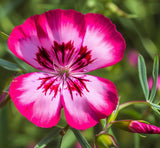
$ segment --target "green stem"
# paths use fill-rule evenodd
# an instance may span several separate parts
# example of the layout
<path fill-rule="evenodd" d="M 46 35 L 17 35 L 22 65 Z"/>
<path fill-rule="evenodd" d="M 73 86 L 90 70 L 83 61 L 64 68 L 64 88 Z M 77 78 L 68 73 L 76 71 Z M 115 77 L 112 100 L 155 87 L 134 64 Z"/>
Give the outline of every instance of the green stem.
<path fill-rule="evenodd" d="M 59 143 L 59 147 L 61 147 L 62 141 L 64 136 L 67 132 L 70 126 L 67 124 L 68 125 L 64 127 L 60 132 L 61 138 Z"/>
<path fill-rule="evenodd" d="M 10 36 L 5 33 L 1 31 L 0 30 L 0 35 L 5 39 L 7 40 L 9 37 Z"/>
<path fill-rule="evenodd" d="M 134 135 L 134 145 L 135 143 L 134 148 L 140 148 L 140 137 L 136 132 Z"/>
<path fill-rule="evenodd" d="M 63 136 L 65 135 L 69 128 L 69 125 L 65 126 L 60 132 L 60 135 Z"/>
<path fill-rule="evenodd" d="M 132 101 L 124 103 L 120 105 L 119 106 L 116 112 L 116 117 L 118 115 L 119 111 L 129 106 L 137 104 L 144 104 L 149 106 L 150 107 L 152 106 L 146 101 L 141 100 L 139 101 Z M 113 119 L 109 122 L 108 122 L 106 126 L 106 130 L 105 131 L 109 130 L 112 125 L 112 121 L 116 120 L 115 119 L 113 116 Z M 146 116 L 145 114 L 144 117 Z"/>
<path fill-rule="evenodd" d="M 143 120 L 149 115 L 152 110 L 151 106 L 150 108 L 149 106 L 145 112 L 144 112 L 142 116 L 142 120 Z"/>
<path fill-rule="evenodd" d="M 124 103 L 120 105 L 119 106 L 118 111 L 119 111 L 131 105 L 140 104 L 144 104 L 149 106 L 151 105 L 147 102 L 142 100 L 138 101 L 132 101 Z"/>
<path fill-rule="evenodd" d="M 55 127 L 63 129 L 64 127 L 60 125 L 55 125 Z"/>

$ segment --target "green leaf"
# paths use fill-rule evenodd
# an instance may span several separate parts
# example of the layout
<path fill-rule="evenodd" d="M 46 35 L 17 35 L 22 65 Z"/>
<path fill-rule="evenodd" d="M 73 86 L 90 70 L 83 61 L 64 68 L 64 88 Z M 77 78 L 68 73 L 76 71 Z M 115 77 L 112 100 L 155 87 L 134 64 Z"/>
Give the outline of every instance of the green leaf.
<path fill-rule="evenodd" d="M 160 110 L 160 105 L 159 105 L 149 102 L 151 106 L 159 110 Z"/>
<path fill-rule="evenodd" d="M 106 119 L 101 119 L 100 122 L 101 124 L 103 129 L 107 128 L 106 127 L 107 122 Z"/>
<path fill-rule="evenodd" d="M 80 132 L 80 131 L 77 130 L 73 128 L 71 128 L 71 129 L 79 142 L 81 144 L 82 148 L 91 148 L 91 147 L 87 141 Z"/>
<path fill-rule="evenodd" d="M 0 34 L 2 37 L 3 38 L 7 40 L 9 37 L 8 35 L 1 31 L 0 30 Z"/>
<path fill-rule="evenodd" d="M 108 118 L 107 123 L 107 124 L 115 120 L 118 114 L 119 108 L 119 101 L 118 104 L 116 108 Z"/>
<path fill-rule="evenodd" d="M 152 108 L 155 112 L 158 117 L 160 117 L 160 113 L 157 108 L 156 108 L 152 106 Z"/>
<path fill-rule="evenodd" d="M 138 65 L 139 77 L 143 92 L 145 97 L 148 102 L 149 99 L 149 89 L 147 80 L 147 76 L 146 67 L 144 59 L 142 55 L 141 54 L 138 58 Z"/>
<path fill-rule="evenodd" d="M 53 129 L 52 132 L 51 132 L 38 143 L 34 148 L 45 148 L 43 147 L 47 146 L 47 144 L 51 142 L 54 138 L 57 138 L 60 134 L 59 133 L 61 129 L 62 128 L 57 128 L 57 127 Z"/>
<path fill-rule="evenodd" d="M 153 84 L 150 96 L 149 101 L 149 102 L 153 102 L 154 96 L 155 98 L 157 83 L 158 76 L 159 66 L 159 59 L 157 55 L 156 55 L 154 59 L 153 69 L 152 72 L 153 80 Z"/>
<path fill-rule="evenodd" d="M 15 71 L 20 71 L 22 70 L 18 67 L 19 66 L 11 62 L 1 59 L 0 60 L 0 66 L 8 70 Z"/>
<path fill-rule="evenodd" d="M 22 69 L 23 69 L 24 72 L 29 73 L 30 71 L 25 67 L 23 63 L 25 63 L 23 61 L 18 58 L 14 55 L 12 55 L 14 54 L 10 52 L 12 51 L 8 51 L 8 52 L 12 57 L 16 64 Z"/>

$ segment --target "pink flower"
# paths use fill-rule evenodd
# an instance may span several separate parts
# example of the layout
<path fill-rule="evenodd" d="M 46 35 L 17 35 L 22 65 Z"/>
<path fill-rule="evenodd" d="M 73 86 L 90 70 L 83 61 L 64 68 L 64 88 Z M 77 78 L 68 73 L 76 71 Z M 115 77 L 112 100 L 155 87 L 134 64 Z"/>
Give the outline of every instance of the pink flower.
<path fill-rule="evenodd" d="M 145 123 L 145 121 L 139 120 L 120 120 L 118 121 L 114 121 L 112 124 L 117 127 L 130 132 L 137 133 L 152 134 L 160 134 L 160 128 L 150 124 Z"/>
<path fill-rule="evenodd" d="M 148 80 L 149 89 L 151 90 L 153 85 L 153 78 L 151 76 Z M 157 81 L 157 90 L 160 90 L 160 76 L 159 74 Z"/>
<path fill-rule="evenodd" d="M 21 114 L 36 125 L 40 127 L 46 127 L 44 128 L 52 127 L 57 124 L 60 118 L 61 110 L 63 107 L 66 119 L 69 125 L 74 128 L 83 130 L 96 125 L 102 117 L 104 118 L 111 114 L 116 107 L 118 100 L 116 87 L 112 82 L 106 79 L 84 74 L 93 70 L 113 65 L 120 61 L 123 57 L 125 48 L 125 41 L 110 20 L 102 15 L 98 14 L 89 13 L 85 15 L 82 14 L 73 10 L 59 10 L 52 10 L 40 15 L 31 16 L 21 25 L 14 28 L 8 40 L 9 49 L 18 57 L 35 68 L 44 72 L 37 72 L 25 74 L 18 77 L 13 80 L 9 89 L 9 93 L 15 105 Z"/>
<path fill-rule="evenodd" d="M 79 142 L 77 142 L 75 148 L 82 148 Z"/>
<path fill-rule="evenodd" d="M 137 66 L 138 62 L 138 54 L 136 50 L 129 50 L 127 53 L 127 59 L 130 65 L 135 66 Z"/>

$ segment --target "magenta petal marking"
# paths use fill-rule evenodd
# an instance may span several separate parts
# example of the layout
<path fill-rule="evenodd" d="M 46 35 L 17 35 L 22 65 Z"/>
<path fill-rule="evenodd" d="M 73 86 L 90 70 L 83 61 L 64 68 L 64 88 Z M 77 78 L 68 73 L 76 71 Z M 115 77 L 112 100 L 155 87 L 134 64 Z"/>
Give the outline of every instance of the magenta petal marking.
<path fill-rule="evenodd" d="M 131 121 L 130 125 L 129 126 L 130 131 L 136 133 L 153 134 L 160 134 L 160 128 L 153 125 L 148 124 L 137 121 Z"/>
<path fill-rule="evenodd" d="M 52 127 L 57 124 L 60 118 L 61 107 L 60 98 L 60 91 L 56 92 L 57 94 L 55 97 L 55 90 L 50 93 L 43 93 L 44 89 L 42 88 L 36 89 L 42 84 L 41 80 L 38 80 L 38 78 L 42 78 L 41 79 L 46 77 L 46 73 L 42 73 L 34 72 L 36 73 L 31 73 L 22 75 L 13 80 L 10 87 L 9 92 L 10 95 L 15 105 L 21 114 L 36 125 L 40 127 L 46 127 L 44 128 Z M 44 84 L 45 88 L 47 84 Z M 51 80 L 48 80 L 48 82 L 53 80 Z"/>

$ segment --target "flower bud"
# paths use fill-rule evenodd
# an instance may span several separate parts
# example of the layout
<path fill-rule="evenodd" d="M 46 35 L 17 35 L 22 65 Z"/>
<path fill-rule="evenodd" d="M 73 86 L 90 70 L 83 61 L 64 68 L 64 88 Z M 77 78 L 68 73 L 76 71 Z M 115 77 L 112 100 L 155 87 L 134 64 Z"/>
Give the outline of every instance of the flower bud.
<path fill-rule="evenodd" d="M 123 130 L 129 131 L 129 126 L 132 120 L 119 120 L 121 121 L 116 121 L 112 122 L 112 126 L 113 124 L 114 126 L 119 128 Z"/>
<path fill-rule="evenodd" d="M 119 128 L 133 133 L 137 133 L 150 134 L 160 134 L 160 128 L 150 124 L 147 124 L 145 121 L 141 120 L 123 120 L 119 121 L 116 121 L 112 123 L 113 125 Z"/>
<path fill-rule="evenodd" d="M 127 53 L 127 60 L 130 65 L 134 67 L 137 67 L 138 63 L 138 55 L 137 51 L 132 49 L 133 50 L 129 50 Z"/>
<path fill-rule="evenodd" d="M 114 137 L 112 135 L 108 134 L 101 134 L 97 136 L 96 139 L 96 144 L 97 148 L 119 148 L 115 141 Z"/>
<path fill-rule="evenodd" d="M 149 89 L 151 90 L 153 85 L 153 78 L 151 76 L 148 80 Z M 159 92 L 160 90 L 160 75 L 159 75 L 157 80 L 157 84 L 156 88 Z"/>
<path fill-rule="evenodd" d="M 129 126 L 129 130 L 134 133 L 138 133 L 151 134 L 160 134 L 160 128 L 153 125 L 144 123 L 142 122 L 136 121 L 132 121 Z"/>

